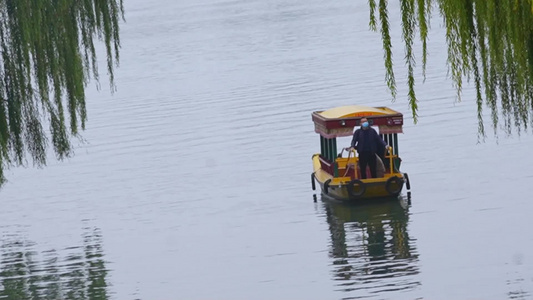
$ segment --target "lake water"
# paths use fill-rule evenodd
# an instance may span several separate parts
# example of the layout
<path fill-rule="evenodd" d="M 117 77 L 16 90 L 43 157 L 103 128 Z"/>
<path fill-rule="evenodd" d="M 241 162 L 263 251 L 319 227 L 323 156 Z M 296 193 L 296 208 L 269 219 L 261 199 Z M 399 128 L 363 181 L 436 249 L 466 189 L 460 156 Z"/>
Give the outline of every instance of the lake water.
<path fill-rule="evenodd" d="M 121 67 L 116 71 L 117 91 L 112 96 L 104 81 L 99 92 L 92 83 L 88 91 L 89 123 L 74 157 L 60 163 L 51 159 L 46 169 L 18 168 L 7 171 L 9 181 L 0 192 L 0 252 L 0 299 L 513 299 L 533 299 L 533 205 L 530 194 L 533 136 L 528 135 L 495 138 L 490 135 L 484 143 L 477 143 L 477 120 L 472 88 L 465 88 L 463 102 L 455 102 L 455 92 L 447 75 L 446 50 L 439 16 L 433 20 L 426 82 L 417 67 L 417 89 L 420 107 L 418 124 L 414 125 L 406 102 L 405 74 L 396 3 L 390 2 L 399 98 L 393 104 L 385 84 L 380 35 L 368 30 L 368 1 L 260 0 L 141 1 L 129 0 L 125 4 L 127 22 L 122 27 Z M 412 191 L 410 206 L 404 194 L 398 201 L 359 207 L 344 206 L 319 199 L 315 204 L 310 183 L 311 155 L 319 151 L 319 136 L 314 133 L 310 112 L 350 104 L 388 106 L 405 113 L 405 133 L 399 137 L 403 171 L 409 174 Z"/>

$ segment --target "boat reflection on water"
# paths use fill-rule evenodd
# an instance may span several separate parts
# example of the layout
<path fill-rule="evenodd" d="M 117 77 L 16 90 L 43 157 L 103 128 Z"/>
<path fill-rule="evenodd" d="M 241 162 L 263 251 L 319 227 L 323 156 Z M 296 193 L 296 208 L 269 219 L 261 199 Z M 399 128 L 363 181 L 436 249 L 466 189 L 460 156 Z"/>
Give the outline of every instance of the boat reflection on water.
<path fill-rule="evenodd" d="M 408 229 L 409 217 L 407 199 L 400 198 L 400 200 L 388 201 L 380 203 L 354 206 L 325 200 L 324 205 L 332 240 L 330 255 L 333 260 L 333 275 L 339 290 L 348 293 L 343 299 L 365 298 L 376 297 L 382 298 L 387 296 L 383 293 L 413 290 L 421 284 L 415 275 L 419 273 L 418 254 L 416 250 L 415 239 L 409 236 Z M 392 297 L 394 293 L 387 295 Z"/>
<path fill-rule="evenodd" d="M 0 299 L 109 299 L 109 293 L 107 289 L 108 271 L 103 256 L 101 233 L 99 229 L 87 228 L 83 236 L 83 245 L 59 250 L 50 250 L 39 252 L 35 250 L 36 244 L 23 238 L 21 234 L 4 235 L 0 241 Z"/>

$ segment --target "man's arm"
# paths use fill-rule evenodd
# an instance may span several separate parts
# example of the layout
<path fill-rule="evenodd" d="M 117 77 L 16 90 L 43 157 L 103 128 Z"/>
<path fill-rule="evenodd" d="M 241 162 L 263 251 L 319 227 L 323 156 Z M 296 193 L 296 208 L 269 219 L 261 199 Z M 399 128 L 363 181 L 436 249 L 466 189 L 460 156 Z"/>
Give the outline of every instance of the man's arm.
<path fill-rule="evenodd" d="M 358 142 L 359 136 L 359 129 L 358 129 L 354 132 L 351 144 L 351 148 L 355 148 L 356 143 Z"/>
<path fill-rule="evenodd" d="M 387 144 L 379 134 L 376 134 L 376 139 L 377 139 L 379 144 L 383 147 L 386 147 L 387 145 Z"/>
<path fill-rule="evenodd" d="M 377 149 L 376 149 L 379 156 L 383 159 L 384 156 L 386 152 L 386 148 L 387 144 L 386 143 L 376 131 L 375 133 L 375 138 Z"/>

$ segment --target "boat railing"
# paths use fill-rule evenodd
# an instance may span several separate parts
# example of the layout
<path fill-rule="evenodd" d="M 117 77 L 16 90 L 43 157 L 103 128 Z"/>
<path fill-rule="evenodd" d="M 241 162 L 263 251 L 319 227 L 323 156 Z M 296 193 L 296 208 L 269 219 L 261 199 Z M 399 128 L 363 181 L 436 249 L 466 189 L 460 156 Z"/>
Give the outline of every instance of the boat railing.
<path fill-rule="evenodd" d="M 384 157 L 389 159 L 389 171 L 391 175 L 394 173 L 394 158 L 395 158 L 399 157 L 393 153 L 393 150 L 391 146 L 387 146 L 386 149 Z M 387 154 L 388 152 L 388 156 Z"/>
<path fill-rule="evenodd" d="M 343 148 L 338 156 L 336 160 L 337 165 L 339 169 L 345 169 L 345 171 L 343 177 L 347 177 L 350 170 L 352 167 L 354 170 L 354 174 L 355 178 L 358 178 L 357 169 L 357 165 L 358 159 L 356 155 L 356 150 L 351 148 Z M 345 150 L 349 153 L 347 157 L 342 157 Z"/>
<path fill-rule="evenodd" d="M 335 162 L 339 170 L 345 169 L 343 177 L 347 177 L 352 167 L 354 170 L 354 174 L 355 179 L 359 179 L 359 175 L 357 170 L 358 158 L 356 154 L 356 150 L 352 148 L 343 148 L 337 158 Z M 388 145 L 385 149 L 384 158 L 389 160 L 388 173 L 392 175 L 396 172 L 394 165 L 394 160 L 400 156 L 394 154 L 393 148 Z M 348 151 L 348 156 L 343 158 L 344 151 Z"/>

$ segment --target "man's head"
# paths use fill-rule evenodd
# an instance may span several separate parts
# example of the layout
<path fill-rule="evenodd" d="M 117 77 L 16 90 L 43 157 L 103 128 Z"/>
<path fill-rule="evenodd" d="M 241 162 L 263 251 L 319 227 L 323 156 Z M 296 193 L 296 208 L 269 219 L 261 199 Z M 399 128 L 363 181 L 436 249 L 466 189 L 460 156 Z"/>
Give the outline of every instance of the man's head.
<path fill-rule="evenodd" d="M 363 129 L 367 129 L 369 126 L 369 124 L 367 118 L 362 118 L 361 121 L 361 125 Z"/>

